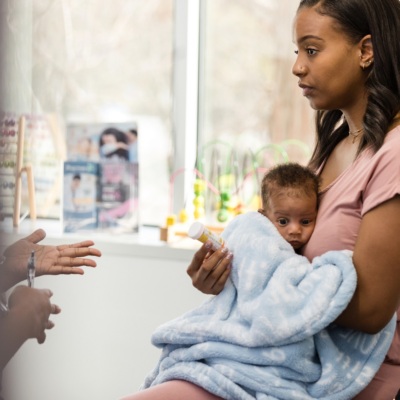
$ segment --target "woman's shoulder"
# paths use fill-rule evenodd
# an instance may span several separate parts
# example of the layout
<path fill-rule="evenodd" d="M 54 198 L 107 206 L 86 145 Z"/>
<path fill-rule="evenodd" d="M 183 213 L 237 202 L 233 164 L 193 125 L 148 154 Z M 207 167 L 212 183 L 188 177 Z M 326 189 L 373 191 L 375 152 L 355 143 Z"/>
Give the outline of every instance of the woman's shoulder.
<path fill-rule="evenodd" d="M 383 144 L 379 150 L 375 152 L 371 150 L 367 150 L 364 152 L 364 156 L 367 160 L 372 161 L 377 161 L 383 158 L 392 157 L 400 162 L 400 156 L 399 158 L 400 150 L 400 125 L 399 125 L 387 133 Z"/>
<path fill-rule="evenodd" d="M 364 187 L 362 191 L 363 195 L 363 214 L 378 205 L 400 193 L 400 125 L 389 132 L 386 137 L 384 143 L 380 149 L 369 157 L 365 157 L 358 166 L 358 170 L 364 170 L 359 174 L 364 176 Z"/>
<path fill-rule="evenodd" d="M 387 134 L 385 138 L 384 145 L 386 145 L 389 143 L 397 143 L 397 145 L 400 145 L 400 125 L 397 125 L 397 126 L 390 130 Z"/>

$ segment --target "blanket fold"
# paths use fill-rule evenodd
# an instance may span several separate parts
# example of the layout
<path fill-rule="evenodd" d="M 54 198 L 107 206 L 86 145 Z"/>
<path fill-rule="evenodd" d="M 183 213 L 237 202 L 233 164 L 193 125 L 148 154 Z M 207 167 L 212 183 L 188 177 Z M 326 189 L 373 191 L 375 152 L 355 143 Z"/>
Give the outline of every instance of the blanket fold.
<path fill-rule="evenodd" d="M 227 246 L 235 254 L 230 278 L 221 294 L 208 299 L 197 308 L 160 326 L 152 335 L 152 344 L 163 349 L 160 360 L 143 384 L 143 389 L 173 379 L 182 379 L 192 382 L 225 399 L 243 400 L 252 399 L 285 400 L 304 399 L 349 400 L 368 384 L 380 366 L 391 343 L 395 329 L 396 317 L 378 334 L 370 335 L 336 326 L 333 322 L 346 307 L 354 292 L 356 285 L 356 274 L 351 257 L 351 251 L 331 251 L 309 262 L 305 257 L 296 254 L 267 218 L 256 212 L 249 212 L 235 218 L 222 233 Z"/>

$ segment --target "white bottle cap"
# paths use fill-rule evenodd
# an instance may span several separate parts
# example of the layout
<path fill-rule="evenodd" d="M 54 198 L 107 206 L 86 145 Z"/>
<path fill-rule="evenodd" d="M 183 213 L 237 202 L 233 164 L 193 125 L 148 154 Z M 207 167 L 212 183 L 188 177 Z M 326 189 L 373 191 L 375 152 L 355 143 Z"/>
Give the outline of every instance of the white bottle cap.
<path fill-rule="evenodd" d="M 188 236 L 192 238 L 193 239 L 197 239 L 203 234 L 204 230 L 204 226 L 201 222 L 195 221 L 190 227 L 188 231 Z"/>

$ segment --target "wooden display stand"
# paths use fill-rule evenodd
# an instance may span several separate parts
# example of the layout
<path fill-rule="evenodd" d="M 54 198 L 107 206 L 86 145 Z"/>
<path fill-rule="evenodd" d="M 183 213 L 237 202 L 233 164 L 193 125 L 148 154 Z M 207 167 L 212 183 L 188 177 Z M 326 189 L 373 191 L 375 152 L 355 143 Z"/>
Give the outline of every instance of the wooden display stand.
<path fill-rule="evenodd" d="M 25 135 L 25 117 L 21 116 L 19 120 L 18 129 L 17 154 L 16 153 L 15 186 L 14 203 L 13 222 L 13 226 L 17 227 L 22 219 L 24 219 L 27 214 L 21 216 L 21 203 L 22 173 L 26 172 L 27 179 L 29 202 L 29 214 L 31 219 L 36 219 L 36 208 L 33 173 L 31 165 L 27 165 L 23 166 L 24 137 Z"/>
<path fill-rule="evenodd" d="M 24 218 L 29 214 L 31 219 L 36 219 L 36 209 L 33 172 L 31 165 L 23 165 L 24 149 L 25 121 L 25 117 L 21 116 L 18 121 L 13 114 L 5 114 L 2 122 L 0 150 L 0 192 L 1 214 L 2 218 L 7 215 L 12 216 L 13 226 L 17 227 Z M 29 210 L 21 216 L 22 177 L 22 173 L 26 173 L 29 201 Z"/>

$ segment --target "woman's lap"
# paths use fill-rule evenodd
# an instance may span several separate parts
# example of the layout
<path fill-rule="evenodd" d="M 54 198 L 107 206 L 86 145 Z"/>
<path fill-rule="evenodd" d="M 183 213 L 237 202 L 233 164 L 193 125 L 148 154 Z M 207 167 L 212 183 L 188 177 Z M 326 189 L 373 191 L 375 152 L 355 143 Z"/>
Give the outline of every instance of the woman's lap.
<path fill-rule="evenodd" d="M 128 396 L 122 398 L 121 400 L 197 400 L 219 400 L 222 399 L 189 382 L 181 380 L 175 380 L 173 381 L 169 381 L 152 387 Z"/>
<path fill-rule="evenodd" d="M 352 400 L 393 400 L 397 393 L 400 388 L 400 366 L 383 363 L 377 374 L 371 383 L 359 394 Z"/>
<path fill-rule="evenodd" d="M 189 382 L 181 380 L 175 380 L 163 383 L 150 388 L 122 398 L 121 400 L 209 400 L 220 400 L 222 399 Z M 400 385 L 400 366 L 394 365 L 383 364 L 374 380 L 369 384 L 367 388 L 352 400 L 392 400 L 396 395 Z M 393 387 L 389 382 L 396 382 Z M 384 378 L 379 377 L 384 376 Z"/>

